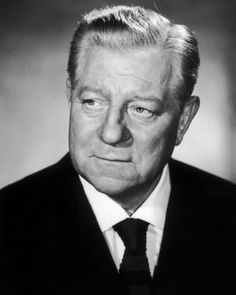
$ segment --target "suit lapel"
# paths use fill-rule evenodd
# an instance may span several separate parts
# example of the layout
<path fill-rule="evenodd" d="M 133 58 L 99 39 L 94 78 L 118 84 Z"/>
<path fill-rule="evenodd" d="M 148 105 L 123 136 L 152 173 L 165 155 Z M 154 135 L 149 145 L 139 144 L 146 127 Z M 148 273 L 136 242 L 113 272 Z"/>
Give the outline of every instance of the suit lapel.
<path fill-rule="evenodd" d="M 63 184 L 65 188 L 70 188 L 69 191 L 65 191 L 66 197 L 70 203 L 70 208 L 68 208 L 69 216 L 67 216 L 67 227 L 68 243 L 65 248 L 66 250 L 67 261 L 70 261 L 70 265 L 67 265 L 67 269 L 65 275 L 69 277 L 70 283 L 75 285 L 74 289 L 75 289 L 79 279 L 83 285 L 82 287 L 80 283 L 79 291 L 86 289 L 83 294 L 87 294 L 91 295 L 96 294 L 125 294 L 124 290 L 121 288 L 119 275 L 104 237 L 100 229 L 95 216 L 85 194 L 81 183 L 77 174 L 69 164 L 67 174 L 67 183 Z M 74 280 L 71 279 L 71 274 L 74 274 Z M 71 258 L 67 259 L 69 255 Z M 68 172 L 70 168 L 70 174 Z"/>
<path fill-rule="evenodd" d="M 181 175 L 177 175 L 172 160 L 170 166 L 171 192 L 166 216 L 166 220 L 163 233 L 163 237 L 157 265 L 154 273 L 153 288 L 153 294 L 193 294 L 193 287 L 198 275 L 198 262 L 196 250 L 199 242 L 195 233 L 197 232 L 197 224 L 195 218 L 195 207 L 192 203 L 192 199 L 185 182 L 186 178 L 182 179 Z"/>

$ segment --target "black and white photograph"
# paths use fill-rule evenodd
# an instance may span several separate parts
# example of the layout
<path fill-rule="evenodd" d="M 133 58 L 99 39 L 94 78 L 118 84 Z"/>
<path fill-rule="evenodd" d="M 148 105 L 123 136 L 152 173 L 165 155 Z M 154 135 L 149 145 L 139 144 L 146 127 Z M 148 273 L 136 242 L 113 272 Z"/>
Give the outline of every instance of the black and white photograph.
<path fill-rule="evenodd" d="M 236 295 L 236 57 L 235 52 L 236 0 L 212 0 L 104 1 L 54 0 L 1 0 L 0 19 L 0 214 L 0 295 L 188 295 Z"/>

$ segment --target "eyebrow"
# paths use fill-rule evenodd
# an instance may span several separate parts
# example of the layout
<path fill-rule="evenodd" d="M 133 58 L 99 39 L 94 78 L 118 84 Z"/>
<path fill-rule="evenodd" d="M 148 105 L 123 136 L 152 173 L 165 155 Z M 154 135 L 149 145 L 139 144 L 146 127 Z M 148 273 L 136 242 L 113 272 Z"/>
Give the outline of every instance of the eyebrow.
<path fill-rule="evenodd" d="M 107 96 L 105 97 L 109 96 L 109 91 L 100 89 L 98 88 L 93 87 L 89 86 L 82 86 L 79 90 L 78 95 L 80 96 L 85 92 L 92 92 L 98 94 L 102 96 Z"/>
<path fill-rule="evenodd" d="M 162 101 L 159 97 L 155 96 L 150 96 L 144 97 L 146 96 L 140 96 L 137 95 L 133 96 L 133 98 L 138 100 L 145 101 L 151 101 L 157 103 L 155 102 L 162 104 Z"/>
<path fill-rule="evenodd" d="M 165 102 L 158 97 L 153 95 L 151 96 L 146 96 L 148 97 L 143 96 L 139 96 L 135 95 L 132 99 L 133 99 L 146 102 L 152 102 L 156 104 L 160 108 L 163 110 L 164 110 L 165 106 Z"/>

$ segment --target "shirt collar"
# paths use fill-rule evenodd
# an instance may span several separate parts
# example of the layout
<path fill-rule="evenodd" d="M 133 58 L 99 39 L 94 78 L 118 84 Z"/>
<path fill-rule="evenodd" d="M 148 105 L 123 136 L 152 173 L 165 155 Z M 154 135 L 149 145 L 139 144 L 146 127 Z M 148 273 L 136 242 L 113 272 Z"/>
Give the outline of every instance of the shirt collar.
<path fill-rule="evenodd" d="M 167 164 L 163 170 L 160 180 L 150 195 L 140 207 L 136 210 L 132 216 L 132 218 L 138 218 L 147 222 L 151 224 L 156 228 L 163 230 L 165 219 L 166 211 L 170 193 L 170 183 L 169 168 Z M 106 195 L 98 191 L 89 183 L 83 178 L 79 176 L 84 189 L 86 195 L 95 215 L 99 225 L 102 232 L 104 232 L 119 222 L 125 219 L 130 217 L 126 211 L 116 202 Z"/>

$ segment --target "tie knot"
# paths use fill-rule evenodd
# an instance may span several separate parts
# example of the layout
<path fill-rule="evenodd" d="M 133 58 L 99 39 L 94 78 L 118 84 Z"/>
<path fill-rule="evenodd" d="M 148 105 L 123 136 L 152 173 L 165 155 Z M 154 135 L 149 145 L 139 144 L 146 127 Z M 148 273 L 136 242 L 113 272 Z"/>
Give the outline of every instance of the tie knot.
<path fill-rule="evenodd" d="M 148 226 L 148 223 L 139 219 L 128 218 L 124 220 L 113 226 L 114 230 L 118 233 L 122 240 L 126 248 L 126 249 L 138 251 L 145 251 L 146 249 L 146 234 Z"/>

